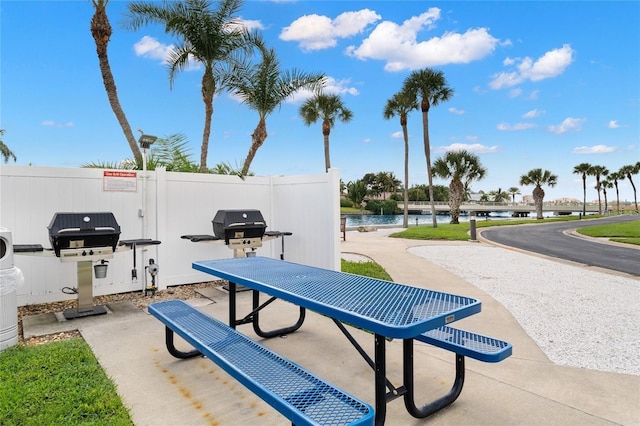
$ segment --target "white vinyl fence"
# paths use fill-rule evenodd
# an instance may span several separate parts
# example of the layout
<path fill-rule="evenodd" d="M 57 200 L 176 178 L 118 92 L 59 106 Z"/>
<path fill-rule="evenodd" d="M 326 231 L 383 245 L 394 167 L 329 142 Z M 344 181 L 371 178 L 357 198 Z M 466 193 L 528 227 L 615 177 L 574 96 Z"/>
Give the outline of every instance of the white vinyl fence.
<path fill-rule="evenodd" d="M 13 244 L 40 244 L 47 249 L 51 247 L 47 227 L 56 212 L 112 212 L 121 228 L 120 240 L 146 238 L 160 240 L 161 244 L 136 250 L 137 281 L 132 279 L 133 251 L 119 249 L 109 261 L 107 278 L 93 280 L 94 296 L 143 290 L 145 267 L 151 257 L 159 266 L 157 284 L 160 291 L 168 286 L 209 281 L 213 277 L 191 269 L 192 261 L 233 257 L 233 251 L 221 244 L 195 243 L 180 237 L 187 234 L 213 234 L 212 220 L 216 212 L 223 209 L 259 209 L 264 216 L 268 231 L 286 231 L 294 233 L 284 239 L 284 260 L 339 270 L 339 172 L 334 169 L 325 174 L 300 176 L 247 177 L 243 180 L 236 176 L 167 172 L 163 169 L 147 172 L 147 177 L 140 171 L 125 173 L 100 169 L 31 167 L 1 165 L 0 170 L 0 226 L 11 230 Z M 26 281 L 17 290 L 18 306 L 76 298 L 61 291 L 65 287 L 77 287 L 77 266 L 75 262 L 61 263 L 50 251 L 48 256 L 14 254 L 15 265 L 22 270 Z M 282 242 L 279 238 L 265 242 L 256 252 L 260 256 L 280 258 Z"/>

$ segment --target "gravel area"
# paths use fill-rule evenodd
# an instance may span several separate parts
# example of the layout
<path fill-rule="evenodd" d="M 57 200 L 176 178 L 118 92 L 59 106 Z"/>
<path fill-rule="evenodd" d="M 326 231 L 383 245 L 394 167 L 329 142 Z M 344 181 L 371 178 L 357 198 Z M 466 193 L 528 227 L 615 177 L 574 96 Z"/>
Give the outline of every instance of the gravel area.
<path fill-rule="evenodd" d="M 341 259 L 345 260 L 349 262 L 360 263 L 373 262 L 373 260 L 367 256 L 361 255 L 361 254 L 346 252 L 342 252 L 341 255 Z"/>
<path fill-rule="evenodd" d="M 497 247 L 480 244 L 466 245 L 433 245 L 410 248 L 410 252 L 443 267 L 484 291 L 504 305 L 553 362 L 558 364 L 604 371 L 640 375 L 640 280 L 597 271 Z"/>
<path fill-rule="evenodd" d="M 101 296 L 94 296 L 94 305 L 104 305 L 110 303 L 122 301 L 129 301 L 142 310 L 146 309 L 149 304 L 165 300 L 180 299 L 185 300 L 202 297 L 197 290 L 207 287 L 213 287 L 223 285 L 225 281 L 214 281 L 202 283 L 174 286 L 158 292 L 152 295 L 150 292 L 145 296 L 142 291 L 138 291 Z M 77 307 L 77 299 L 65 301 L 41 304 L 37 304 L 22 306 L 18 307 L 18 335 L 20 344 L 29 345 L 36 345 L 73 338 L 81 335 L 78 331 L 71 331 L 42 336 L 33 337 L 26 341 L 23 339 L 22 324 L 22 317 L 45 313 L 53 313 L 60 312 Z"/>

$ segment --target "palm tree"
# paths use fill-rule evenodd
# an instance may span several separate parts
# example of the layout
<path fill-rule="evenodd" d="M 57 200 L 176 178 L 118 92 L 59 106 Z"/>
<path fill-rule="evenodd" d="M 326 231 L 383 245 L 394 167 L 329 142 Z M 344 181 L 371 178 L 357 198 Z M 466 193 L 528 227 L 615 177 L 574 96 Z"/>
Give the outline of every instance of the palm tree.
<path fill-rule="evenodd" d="M 192 161 L 188 146 L 188 140 L 184 134 L 178 133 L 163 138 L 159 138 L 152 146 L 147 156 L 147 162 L 146 166 L 147 170 L 155 170 L 159 167 L 165 167 L 167 171 L 180 172 L 197 172 L 200 167 Z M 110 162 L 100 161 L 83 163 L 80 167 L 87 168 L 119 169 L 132 170 L 142 170 L 142 161 L 138 162 L 134 159 L 129 158 L 119 162 Z"/>
<path fill-rule="evenodd" d="M 396 178 L 394 172 L 379 172 L 375 177 L 375 186 L 379 189 L 383 196 L 383 200 L 386 200 L 386 193 L 393 193 L 401 186 L 401 182 Z"/>
<path fill-rule="evenodd" d="M 500 188 L 498 188 L 498 190 L 489 192 L 489 196 L 491 197 L 492 201 L 498 203 L 507 202 L 509 201 L 511 197 L 509 193 L 505 192 Z"/>
<path fill-rule="evenodd" d="M 228 77 L 227 83 L 231 92 L 240 97 L 247 106 L 258 113 L 259 121 L 252 135 L 252 142 L 240 174 L 246 175 L 258 149 L 262 146 L 268 135 L 266 124 L 266 118 L 288 98 L 300 89 L 304 88 L 317 91 L 322 88 L 324 81 L 324 73 L 306 73 L 294 69 L 286 71 L 280 70 L 280 63 L 273 48 L 267 48 L 257 35 L 253 35 L 257 46 L 260 51 L 262 59 L 259 64 L 251 64 L 244 62 L 238 62 L 232 67 Z"/>
<path fill-rule="evenodd" d="M 428 121 L 428 115 L 431 105 L 435 106 L 450 99 L 455 91 L 447 86 L 446 80 L 442 71 L 437 71 L 430 68 L 425 69 L 412 72 L 405 80 L 402 90 L 415 95 L 421 99 L 421 109 L 422 115 L 424 147 L 427 166 L 427 170 L 433 227 L 436 228 L 437 226 L 433 188 Z"/>
<path fill-rule="evenodd" d="M 463 196 L 462 201 L 467 201 L 471 200 L 472 190 L 470 184 L 471 186 L 471 182 L 464 182 Z"/>
<path fill-rule="evenodd" d="M 591 168 L 588 174 L 596 177 L 596 187 L 598 194 L 599 214 L 602 215 L 602 207 L 600 195 L 601 185 L 600 181 L 603 176 L 607 176 L 609 174 L 609 170 L 603 166 L 595 165 L 591 167 Z"/>
<path fill-rule="evenodd" d="M 403 227 L 408 228 L 408 199 L 409 177 L 409 142 L 407 126 L 407 116 L 409 112 L 418 108 L 417 97 L 403 91 L 400 91 L 392 96 L 387 102 L 384 108 L 383 114 L 384 118 L 388 120 L 396 116 L 399 117 L 404 139 L 404 180 L 403 203 L 404 207 L 403 212 Z"/>
<path fill-rule="evenodd" d="M 616 190 L 616 210 L 618 214 L 620 211 L 619 198 L 619 194 L 618 181 L 624 179 L 624 175 L 623 177 L 619 172 L 613 172 L 609 174 L 609 178 L 613 184 Z"/>
<path fill-rule="evenodd" d="M 465 150 L 460 151 L 450 151 L 442 158 L 438 158 L 433 165 L 433 174 L 438 177 L 445 179 L 452 178 L 449 187 L 449 202 L 451 218 L 450 224 L 459 224 L 460 206 L 462 202 L 464 193 L 464 182 L 469 183 L 474 180 L 480 180 L 486 175 L 486 170 L 481 164 L 478 156 Z"/>
<path fill-rule="evenodd" d="M 112 34 L 112 29 L 106 11 L 106 6 L 109 0 L 92 0 L 95 12 L 91 19 L 91 33 L 95 42 L 98 59 L 104 85 L 110 105 L 122 129 L 136 162 L 142 162 L 142 155 L 125 114 L 120 103 L 114 78 L 110 66 L 107 49 L 110 38 Z"/>
<path fill-rule="evenodd" d="M 235 168 L 228 162 L 221 162 L 218 163 L 208 170 L 208 173 L 222 175 L 236 175 L 243 180 L 247 176 L 252 176 L 255 174 L 250 171 L 245 175 L 241 175 L 240 168 L 236 162 Z"/>
<path fill-rule="evenodd" d="M 511 187 L 508 189 L 508 193 L 511 194 L 512 200 L 512 201 L 515 205 L 515 196 L 521 194 L 520 189 L 517 187 Z"/>
<path fill-rule="evenodd" d="M 589 175 L 592 168 L 592 165 L 588 163 L 581 163 L 578 165 L 574 166 L 573 174 L 578 174 L 582 176 L 583 186 L 583 210 L 582 215 L 585 216 L 586 214 L 586 179 L 587 175 Z"/>
<path fill-rule="evenodd" d="M 5 130 L 4 129 L 0 129 L 0 154 L 3 158 L 4 163 L 8 163 L 9 159 L 13 158 L 14 163 L 17 159 L 15 155 L 5 144 L 2 139 L 3 135 L 5 134 Z"/>
<path fill-rule="evenodd" d="M 542 206 L 543 208 L 544 191 L 542 188 L 543 185 L 547 185 L 553 188 L 557 183 L 558 177 L 547 170 L 543 170 L 540 168 L 530 170 L 527 174 L 521 176 L 519 184 L 525 186 L 534 185 L 533 195 L 535 207 L 536 207 L 537 219 L 543 219 Z"/>
<path fill-rule="evenodd" d="M 638 205 L 637 197 L 636 188 L 632 179 L 632 175 L 640 173 L 640 162 L 637 162 L 633 165 L 626 165 L 621 168 L 618 173 L 628 179 L 632 186 L 634 195 L 635 212 L 637 213 L 639 212 Z"/>
<path fill-rule="evenodd" d="M 346 184 L 346 186 L 348 193 L 347 198 L 353 202 L 354 207 L 360 207 L 362 210 L 362 203 L 367 194 L 367 186 L 365 182 L 361 180 L 357 180 L 354 182 L 350 182 Z"/>
<path fill-rule="evenodd" d="M 607 214 L 609 210 L 608 208 L 607 191 L 605 190 L 613 188 L 613 183 L 607 179 L 603 179 L 600 183 L 600 186 L 602 190 L 604 197 L 604 203 L 605 207 L 604 211 L 606 215 Z"/>
<path fill-rule="evenodd" d="M 224 69 L 222 65 L 229 60 L 233 52 L 240 49 L 249 51 L 252 47 L 247 29 L 236 16 L 241 8 L 242 0 L 221 0 L 215 9 L 211 9 L 212 0 L 186 0 L 180 2 L 166 1 L 161 4 L 150 2 L 134 2 L 127 5 L 129 13 L 125 25 L 128 29 L 135 30 L 146 24 L 163 24 L 166 32 L 179 37 L 179 43 L 168 56 L 170 88 L 172 87 L 177 74 L 189 66 L 190 60 L 195 59 L 203 65 L 204 71 L 201 83 L 202 100 L 205 106 L 205 117 L 200 156 L 200 172 L 207 172 L 207 159 L 213 109 L 213 99 L 216 92 L 221 89 Z"/>
<path fill-rule="evenodd" d="M 334 94 L 325 94 L 320 92 L 307 100 L 300 107 L 299 112 L 306 126 L 309 126 L 322 118 L 322 132 L 324 140 L 325 168 L 327 172 L 331 166 L 330 163 L 329 138 L 330 133 L 337 119 L 344 123 L 349 122 L 353 116 L 353 112 L 346 107 L 339 96 Z"/>

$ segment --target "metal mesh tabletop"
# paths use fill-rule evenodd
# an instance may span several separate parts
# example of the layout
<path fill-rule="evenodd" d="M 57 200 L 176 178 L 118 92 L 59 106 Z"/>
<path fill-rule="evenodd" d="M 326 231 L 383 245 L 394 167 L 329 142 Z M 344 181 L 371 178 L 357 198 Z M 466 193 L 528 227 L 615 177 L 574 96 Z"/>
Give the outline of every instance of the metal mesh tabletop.
<path fill-rule="evenodd" d="M 475 299 L 372 278 L 262 257 L 249 257 L 193 262 L 193 268 L 230 281 L 265 293 L 387 337 L 396 338 L 410 338 L 432 329 L 480 312 L 480 302 Z"/>

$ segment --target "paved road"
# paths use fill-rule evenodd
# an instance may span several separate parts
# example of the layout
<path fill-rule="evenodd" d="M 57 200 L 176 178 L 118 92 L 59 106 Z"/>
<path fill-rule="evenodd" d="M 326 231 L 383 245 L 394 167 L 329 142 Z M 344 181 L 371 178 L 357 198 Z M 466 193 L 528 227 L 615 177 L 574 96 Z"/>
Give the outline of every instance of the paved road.
<path fill-rule="evenodd" d="M 606 244 L 591 240 L 568 235 L 564 231 L 579 228 L 618 222 L 639 220 L 638 216 L 626 215 L 591 220 L 552 223 L 530 226 L 498 227 L 482 230 L 482 237 L 490 241 L 520 249 L 584 264 L 613 270 L 633 275 L 640 276 L 640 250 L 616 245 Z"/>

